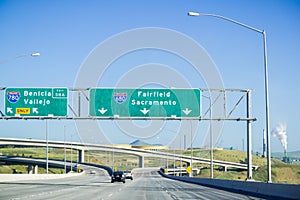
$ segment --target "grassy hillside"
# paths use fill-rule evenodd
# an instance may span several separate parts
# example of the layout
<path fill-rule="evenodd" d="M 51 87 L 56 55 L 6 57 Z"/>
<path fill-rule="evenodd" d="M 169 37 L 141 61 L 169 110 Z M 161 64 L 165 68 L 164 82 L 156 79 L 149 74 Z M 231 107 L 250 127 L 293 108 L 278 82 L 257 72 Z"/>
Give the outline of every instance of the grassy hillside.
<path fill-rule="evenodd" d="M 296 164 L 288 164 L 276 159 L 272 159 L 271 167 L 272 167 L 271 173 L 272 175 L 272 182 L 277 183 L 300 184 L 300 165 Z M 214 153 L 214 159 L 227 161 L 234 162 L 239 162 L 241 163 L 246 161 L 246 152 L 242 152 L 237 150 L 215 150 Z M 253 178 L 258 181 L 267 182 L 267 162 L 266 158 L 262 158 L 254 155 L 252 157 L 253 166 L 254 165 L 260 166 L 257 171 L 253 171 Z M 245 171 L 228 170 L 227 173 L 216 167 L 214 169 L 214 177 L 216 178 L 232 180 L 245 180 L 247 177 L 247 172 Z M 210 177 L 210 169 L 207 165 L 197 177 Z"/>
<path fill-rule="evenodd" d="M 273 159 L 271 164 L 272 168 L 271 175 L 272 173 L 272 181 L 278 183 L 298 184 L 300 184 L 300 165 L 296 164 L 290 164 L 284 163 L 281 161 Z M 254 173 L 254 179 L 256 180 L 263 181 L 267 181 L 267 176 L 266 178 L 267 171 L 267 167 L 265 166 L 263 166 L 257 170 L 258 171 Z"/>

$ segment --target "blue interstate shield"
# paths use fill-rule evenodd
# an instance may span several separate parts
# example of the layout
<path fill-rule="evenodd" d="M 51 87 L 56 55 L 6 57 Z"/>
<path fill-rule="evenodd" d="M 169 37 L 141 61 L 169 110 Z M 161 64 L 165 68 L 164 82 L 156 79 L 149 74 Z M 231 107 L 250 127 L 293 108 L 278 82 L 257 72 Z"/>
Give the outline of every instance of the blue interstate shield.
<path fill-rule="evenodd" d="M 121 104 L 125 102 L 127 98 L 127 93 L 114 93 L 114 99 L 117 103 Z"/>
<path fill-rule="evenodd" d="M 7 92 L 7 98 L 9 102 L 14 103 L 15 103 L 19 101 L 21 94 L 20 96 L 20 92 Z"/>

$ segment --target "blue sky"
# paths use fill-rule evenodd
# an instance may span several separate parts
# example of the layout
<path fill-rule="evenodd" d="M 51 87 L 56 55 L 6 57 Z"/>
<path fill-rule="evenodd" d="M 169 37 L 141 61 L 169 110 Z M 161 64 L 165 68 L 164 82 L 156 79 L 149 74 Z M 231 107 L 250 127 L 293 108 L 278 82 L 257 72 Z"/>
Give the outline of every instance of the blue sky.
<path fill-rule="evenodd" d="M 100 44 L 113 36 L 129 30 L 148 27 L 155 27 L 173 30 L 185 35 L 195 41 L 205 49 L 217 67 L 222 78 L 225 88 L 253 89 L 252 95 L 253 117 L 258 118 L 253 124 L 253 150 L 261 152 L 262 148 L 262 131 L 265 125 L 264 94 L 263 44 L 262 35 L 250 30 L 226 21 L 211 17 L 187 17 L 187 11 L 218 14 L 230 18 L 267 32 L 267 39 L 269 74 L 270 112 L 270 126 L 271 130 L 281 123 L 287 123 L 287 133 L 288 151 L 299 150 L 299 127 L 298 122 L 300 110 L 298 103 L 299 95 L 298 90 L 300 39 L 300 1 L 265 0 L 267 1 L 251 0 L 206 1 L 202 0 L 174 1 L 169 0 L 163 1 L 75 1 L 71 0 L 37 1 L 0 0 L 0 47 L 1 51 L 0 62 L 19 55 L 41 52 L 41 56 L 34 58 L 29 56 L 16 59 L 0 64 L 0 87 L 74 87 L 76 78 L 82 65 L 94 49 Z M 179 58 L 165 52 L 151 51 L 137 52 L 122 56 L 111 65 L 98 83 L 98 87 L 114 87 L 128 71 L 137 66 L 149 63 L 160 63 L 164 65 L 173 66 L 194 88 L 206 88 L 205 82 L 200 77 L 196 76 L 192 68 Z M 36 138 L 44 139 L 45 121 L 22 121 L 10 120 L 0 122 L 0 137 Z M 231 147 L 242 149 L 242 142 L 246 137 L 246 126 L 244 122 L 225 122 L 222 134 L 216 142 L 216 146 Z M 103 131 L 110 134 L 110 141 L 117 143 L 125 143 L 132 142 L 136 137 L 129 133 L 123 134 L 113 122 L 103 122 Z M 63 126 L 67 127 L 68 134 L 75 131 L 74 121 L 59 121 L 51 120 L 49 124 L 50 139 L 59 140 L 63 139 Z M 148 138 L 148 142 L 157 143 L 165 143 L 177 130 L 178 122 L 167 122 L 163 131 Z M 271 151 L 282 151 L 282 146 L 277 138 L 271 136 Z M 200 122 L 199 132 L 195 139 L 195 146 L 201 146 L 204 141 Z M 4 110 L 4 91 L 1 91 L 0 110 Z M 134 122 L 140 125 L 144 122 Z M 146 121 L 142 126 L 148 126 Z M 244 113 L 243 108 L 239 112 Z"/>

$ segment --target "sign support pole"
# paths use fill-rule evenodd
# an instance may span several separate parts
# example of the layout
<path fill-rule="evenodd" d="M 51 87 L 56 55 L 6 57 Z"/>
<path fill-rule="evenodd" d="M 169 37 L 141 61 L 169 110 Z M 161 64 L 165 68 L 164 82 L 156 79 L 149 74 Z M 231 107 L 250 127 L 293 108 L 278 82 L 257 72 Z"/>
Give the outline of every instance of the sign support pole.
<path fill-rule="evenodd" d="M 46 174 L 48 174 L 48 127 L 47 118 L 45 122 L 46 122 Z"/>

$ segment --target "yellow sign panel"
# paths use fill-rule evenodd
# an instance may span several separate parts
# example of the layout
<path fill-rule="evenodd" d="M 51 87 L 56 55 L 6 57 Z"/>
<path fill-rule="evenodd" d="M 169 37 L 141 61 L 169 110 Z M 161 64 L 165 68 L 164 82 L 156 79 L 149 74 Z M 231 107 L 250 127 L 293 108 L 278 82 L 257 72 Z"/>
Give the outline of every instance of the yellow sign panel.
<path fill-rule="evenodd" d="M 189 165 L 186 169 L 187 172 L 190 173 L 192 172 L 190 171 L 192 171 L 190 166 Z"/>
<path fill-rule="evenodd" d="M 116 167 L 115 165 L 113 168 L 114 171 L 117 171 L 118 169 L 117 165 Z"/>
<path fill-rule="evenodd" d="M 16 114 L 30 114 L 30 108 L 16 108 Z"/>

